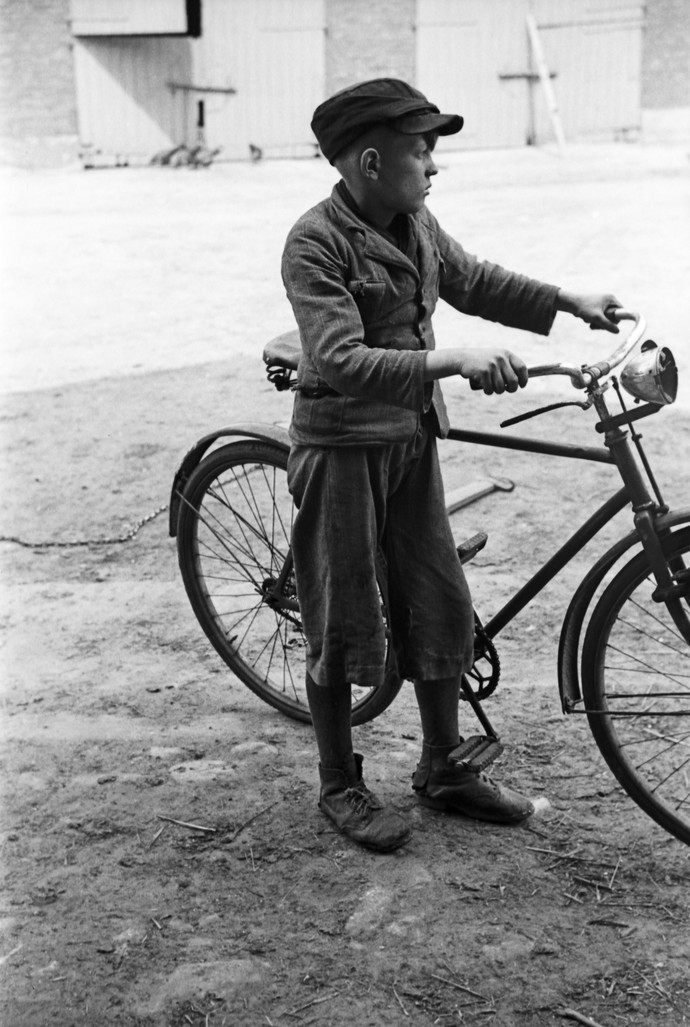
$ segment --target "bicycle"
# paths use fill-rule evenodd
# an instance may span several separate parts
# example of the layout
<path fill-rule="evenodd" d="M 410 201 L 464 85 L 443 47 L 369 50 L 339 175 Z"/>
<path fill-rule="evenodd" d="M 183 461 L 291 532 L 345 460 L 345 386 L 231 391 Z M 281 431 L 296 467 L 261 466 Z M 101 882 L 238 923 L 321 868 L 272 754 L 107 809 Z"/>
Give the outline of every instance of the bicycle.
<path fill-rule="evenodd" d="M 632 508 L 634 526 L 592 565 L 575 591 L 564 616 L 558 648 L 558 683 L 563 713 L 585 715 L 597 745 L 622 788 L 658 825 L 690 845 L 690 525 L 690 507 L 672 512 L 665 503 L 634 423 L 675 400 L 678 372 L 671 352 L 648 340 L 631 359 L 647 328 L 641 315 L 619 310 L 616 319 L 634 321 L 633 328 L 608 359 L 579 367 L 553 363 L 529 369 L 530 377 L 565 374 L 585 398 L 573 404 L 599 415 L 595 427 L 605 446 L 590 447 L 452 428 L 449 440 L 608 463 L 618 471 L 623 483 L 485 624 L 476 614 L 475 664 L 462 683 L 463 696 L 471 705 L 485 733 L 467 738 L 453 757 L 478 772 L 494 760 L 503 748 L 481 703 L 497 688 L 501 668 L 493 639 L 626 505 Z M 178 557 L 185 588 L 203 630 L 225 663 L 251 690 L 276 709 L 304 723 L 310 720 L 304 689 L 305 646 L 290 547 L 293 505 L 285 482 L 289 441 L 286 429 L 256 422 L 228 426 L 205 436 L 186 454 L 174 478 L 170 508 L 170 534 L 177 537 Z M 376 717 L 392 703 L 402 684 L 389 644 L 383 683 L 372 689 L 353 688 L 352 722 L 357 725 Z M 300 347 L 297 331 L 273 339 L 263 352 L 269 378 L 278 389 L 300 388 L 296 376 Z M 482 532 L 458 546 L 459 559 L 466 563 L 483 547 L 487 536 Z M 379 554 L 378 573 L 382 618 L 386 621 L 387 595 L 385 559 Z M 504 427 L 568 403 L 555 403 L 502 423 Z M 606 396 L 613 390 L 621 410 L 612 414 Z M 623 389 L 635 397 L 636 407 L 626 405 Z M 611 372 L 627 360 L 619 379 Z M 208 453 L 220 439 L 225 443 Z"/>

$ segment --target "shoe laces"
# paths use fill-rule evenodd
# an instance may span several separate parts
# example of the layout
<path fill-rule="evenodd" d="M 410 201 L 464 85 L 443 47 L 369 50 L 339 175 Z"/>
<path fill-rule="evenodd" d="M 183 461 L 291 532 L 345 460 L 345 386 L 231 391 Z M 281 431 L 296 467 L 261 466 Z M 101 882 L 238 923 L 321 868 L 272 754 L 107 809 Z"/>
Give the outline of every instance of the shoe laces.
<path fill-rule="evenodd" d="M 375 796 L 367 787 L 362 780 L 355 785 L 347 788 L 345 793 L 346 799 L 356 815 L 364 815 L 381 808 L 381 803 L 377 800 Z"/>
<path fill-rule="evenodd" d="M 501 786 L 496 782 L 487 774 L 483 771 L 482 771 L 476 775 L 478 780 L 491 789 L 492 789 L 495 794 L 500 796 L 502 792 Z"/>

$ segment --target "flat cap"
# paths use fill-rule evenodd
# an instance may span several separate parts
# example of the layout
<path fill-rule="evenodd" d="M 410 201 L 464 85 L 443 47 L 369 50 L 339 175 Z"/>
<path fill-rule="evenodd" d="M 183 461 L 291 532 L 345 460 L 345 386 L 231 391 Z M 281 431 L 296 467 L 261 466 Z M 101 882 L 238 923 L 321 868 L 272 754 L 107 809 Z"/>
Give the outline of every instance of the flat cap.
<path fill-rule="evenodd" d="M 332 163 L 339 153 L 375 124 L 385 124 L 405 134 L 420 134 L 433 131 L 445 136 L 459 132 L 463 125 L 463 118 L 456 114 L 443 114 L 419 91 L 401 80 L 390 78 L 378 78 L 354 85 L 340 91 L 319 105 L 314 112 L 311 126 L 324 156 Z"/>

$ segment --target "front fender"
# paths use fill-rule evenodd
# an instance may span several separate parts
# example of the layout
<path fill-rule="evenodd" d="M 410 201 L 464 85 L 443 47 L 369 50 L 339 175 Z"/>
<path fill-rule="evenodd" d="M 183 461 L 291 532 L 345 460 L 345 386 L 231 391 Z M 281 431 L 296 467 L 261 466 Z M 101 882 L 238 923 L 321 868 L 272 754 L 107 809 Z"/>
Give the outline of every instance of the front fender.
<path fill-rule="evenodd" d="M 215 431 L 201 438 L 185 455 L 175 474 L 172 487 L 169 508 L 169 533 L 171 537 L 176 537 L 181 492 L 190 476 L 206 452 L 218 439 L 236 437 L 260 439 L 274 443 L 289 450 L 290 441 L 287 429 L 279 425 L 256 422 L 242 422 Z"/>
<path fill-rule="evenodd" d="M 597 589 L 608 572 L 624 554 L 636 544 L 641 544 L 637 531 L 631 531 L 612 546 L 593 566 L 585 576 L 575 592 L 564 618 L 559 642 L 558 661 L 558 682 L 562 708 L 564 713 L 572 712 L 581 699 L 579 668 L 579 643 L 585 618 Z M 690 522 L 690 508 L 683 508 L 677 511 L 670 511 L 656 518 L 655 523 L 658 530 L 671 529 Z"/>

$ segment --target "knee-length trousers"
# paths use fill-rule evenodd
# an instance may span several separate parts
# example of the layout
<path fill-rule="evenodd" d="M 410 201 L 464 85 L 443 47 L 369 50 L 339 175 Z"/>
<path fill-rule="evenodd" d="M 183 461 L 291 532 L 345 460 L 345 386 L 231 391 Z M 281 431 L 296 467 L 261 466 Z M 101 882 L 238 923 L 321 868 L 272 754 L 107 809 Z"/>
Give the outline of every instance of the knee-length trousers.
<path fill-rule="evenodd" d="M 375 688 L 384 678 L 386 640 L 376 573 L 378 551 L 383 554 L 387 569 L 390 631 L 400 675 L 411 680 L 435 680 L 460 674 L 471 666 L 474 631 L 472 603 L 447 518 L 435 437 L 424 423 L 410 442 L 381 445 L 327 447 L 292 445 L 288 465 L 288 483 L 297 507 L 292 536 L 298 596 L 307 644 L 307 669 L 315 683 L 328 687 L 349 683 Z"/>

